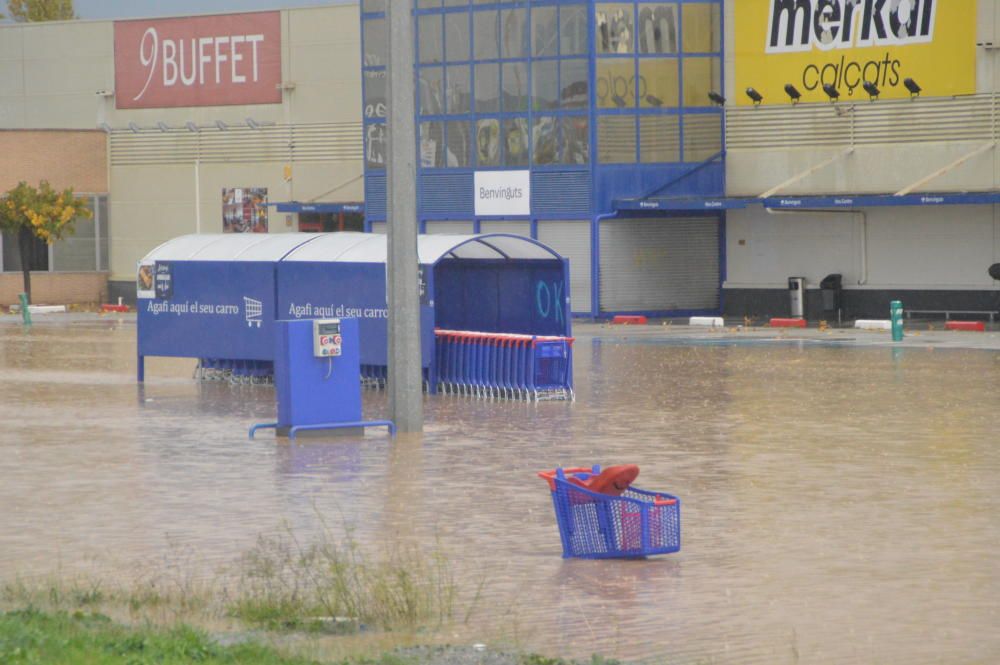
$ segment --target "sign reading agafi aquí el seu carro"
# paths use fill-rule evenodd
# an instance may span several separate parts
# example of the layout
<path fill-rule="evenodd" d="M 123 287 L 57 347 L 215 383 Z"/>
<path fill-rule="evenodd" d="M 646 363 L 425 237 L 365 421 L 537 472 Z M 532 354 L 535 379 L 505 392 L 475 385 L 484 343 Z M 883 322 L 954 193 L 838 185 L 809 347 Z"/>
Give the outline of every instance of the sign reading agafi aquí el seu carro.
<path fill-rule="evenodd" d="M 738 0 L 735 5 L 735 79 L 738 105 L 753 103 L 744 92 L 750 86 L 762 95 L 764 104 L 787 104 L 786 83 L 798 89 L 802 101 L 829 101 L 822 87 L 828 83 L 838 90 L 841 100 L 868 99 L 862 83 L 871 82 L 880 90 L 880 98 L 904 98 L 910 95 L 903 81 L 911 77 L 927 96 L 949 96 L 975 93 L 976 86 L 975 57 L 976 25 L 976 0 Z"/>

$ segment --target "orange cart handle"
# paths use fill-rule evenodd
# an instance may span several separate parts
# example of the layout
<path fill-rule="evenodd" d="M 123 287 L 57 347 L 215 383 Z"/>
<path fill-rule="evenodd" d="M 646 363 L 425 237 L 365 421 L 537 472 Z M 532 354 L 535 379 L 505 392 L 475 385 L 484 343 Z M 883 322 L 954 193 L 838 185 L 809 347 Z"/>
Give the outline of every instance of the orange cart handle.
<path fill-rule="evenodd" d="M 592 473 L 592 468 L 579 467 L 563 468 L 564 474 L 577 473 Z M 541 478 L 546 479 L 555 478 L 557 470 L 553 469 L 554 470 L 541 471 L 536 474 Z"/>
<path fill-rule="evenodd" d="M 675 499 L 664 499 L 658 495 L 654 500 L 654 506 L 662 506 L 675 505 L 678 501 Z"/>

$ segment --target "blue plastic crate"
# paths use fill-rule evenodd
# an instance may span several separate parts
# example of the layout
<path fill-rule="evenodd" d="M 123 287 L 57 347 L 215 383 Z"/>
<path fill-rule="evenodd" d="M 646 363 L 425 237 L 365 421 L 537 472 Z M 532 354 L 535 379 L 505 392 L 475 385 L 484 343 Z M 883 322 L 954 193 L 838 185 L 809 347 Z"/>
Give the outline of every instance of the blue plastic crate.
<path fill-rule="evenodd" d="M 680 498 L 667 493 L 649 491 L 631 487 L 619 497 L 592 492 L 569 481 L 568 477 L 575 476 L 581 480 L 600 473 L 600 467 L 559 469 L 539 473 L 549 484 L 563 547 L 563 558 L 632 558 L 676 552 L 680 550 Z"/>

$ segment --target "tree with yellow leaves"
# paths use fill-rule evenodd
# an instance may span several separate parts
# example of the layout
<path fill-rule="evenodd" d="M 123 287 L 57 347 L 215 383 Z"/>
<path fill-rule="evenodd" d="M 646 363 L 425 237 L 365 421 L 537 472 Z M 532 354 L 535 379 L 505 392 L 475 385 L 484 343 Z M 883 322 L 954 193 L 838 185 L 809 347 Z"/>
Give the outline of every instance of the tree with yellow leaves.
<path fill-rule="evenodd" d="M 40 22 L 58 20 L 72 20 L 77 18 L 72 0 L 8 0 L 7 4 L 11 19 L 17 22 Z M 5 17 L 0 13 L 0 19 Z"/>
<path fill-rule="evenodd" d="M 76 198 L 71 187 L 58 192 L 46 181 L 42 180 L 37 189 L 23 181 L 0 197 L 0 229 L 17 238 L 23 277 L 24 290 L 30 303 L 31 293 L 30 276 L 31 254 L 35 237 L 50 245 L 54 242 L 74 232 L 74 223 L 77 218 L 90 218 L 92 214 L 85 198 Z"/>

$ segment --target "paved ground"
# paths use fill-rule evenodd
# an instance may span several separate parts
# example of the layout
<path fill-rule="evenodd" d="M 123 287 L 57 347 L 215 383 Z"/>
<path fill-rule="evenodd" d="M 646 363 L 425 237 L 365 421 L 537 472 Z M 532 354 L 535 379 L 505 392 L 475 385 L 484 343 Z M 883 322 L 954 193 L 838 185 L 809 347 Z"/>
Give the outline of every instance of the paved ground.
<path fill-rule="evenodd" d="M 656 320 L 644 325 L 613 325 L 605 323 L 574 322 L 573 332 L 576 337 L 597 339 L 603 342 L 621 340 L 685 344 L 760 344 L 787 343 L 877 346 L 962 348 L 992 350 L 1000 350 L 1000 324 L 987 324 L 987 332 L 965 332 L 944 330 L 943 320 L 920 320 L 914 319 L 904 324 L 904 340 L 893 343 L 890 332 L 859 330 L 852 327 L 821 328 L 813 321 L 808 328 L 773 328 L 761 326 L 745 326 L 742 321 L 728 320 L 724 328 L 713 328 L 686 325 L 686 321 Z"/>
<path fill-rule="evenodd" d="M 724 328 L 714 328 L 687 325 L 686 319 L 672 319 L 652 320 L 646 325 L 613 325 L 607 322 L 594 322 L 578 319 L 573 322 L 573 334 L 578 338 L 608 342 L 632 340 L 641 343 L 764 345 L 779 343 L 824 344 L 868 346 L 929 347 L 1000 350 L 1000 323 L 986 323 L 986 332 L 949 331 L 944 329 L 944 321 L 940 319 L 908 319 L 904 325 L 905 335 L 902 342 L 893 342 L 889 332 L 860 330 L 850 327 L 822 327 L 816 322 L 810 322 L 809 328 L 773 328 L 758 325 L 748 326 L 741 320 L 727 320 Z M 33 326 L 54 326 L 103 321 L 118 321 L 125 324 L 135 324 L 136 314 L 71 312 L 32 315 Z M 0 325 L 20 325 L 20 315 L 0 314 Z"/>

